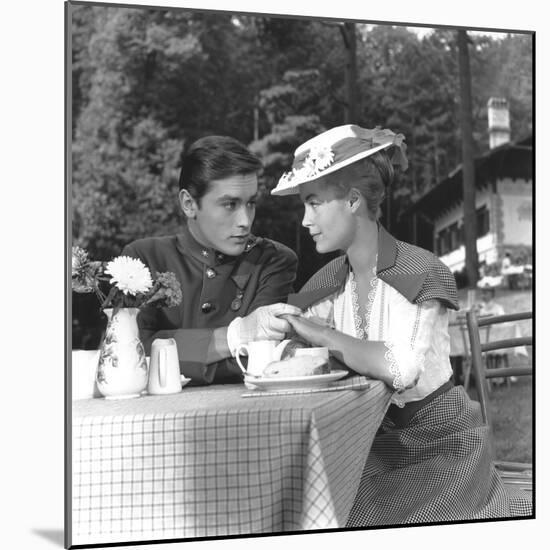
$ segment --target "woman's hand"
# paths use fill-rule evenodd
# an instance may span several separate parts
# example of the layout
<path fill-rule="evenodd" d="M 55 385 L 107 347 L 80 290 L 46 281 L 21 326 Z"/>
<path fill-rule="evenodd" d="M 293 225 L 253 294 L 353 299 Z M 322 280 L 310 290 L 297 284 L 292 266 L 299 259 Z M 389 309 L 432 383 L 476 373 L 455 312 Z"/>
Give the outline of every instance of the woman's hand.
<path fill-rule="evenodd" d="M 326 324 L 314 321 L 310 318 L 307 318 L 300 316 L 286 314 L 282 316 L 292 327 L 297 334 L 303 339 L 315 346 L 328 347 L 328 335 L 331 328 Z"/>

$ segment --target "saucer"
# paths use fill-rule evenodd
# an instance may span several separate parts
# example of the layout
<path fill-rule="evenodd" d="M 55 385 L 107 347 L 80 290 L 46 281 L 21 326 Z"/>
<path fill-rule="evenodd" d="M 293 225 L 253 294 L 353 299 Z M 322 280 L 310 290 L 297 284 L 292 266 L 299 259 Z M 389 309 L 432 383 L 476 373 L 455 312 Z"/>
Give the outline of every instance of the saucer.
<path fill-rule="evenodd" d="M 347 370 L 334 370 L 329 373 L 324 374 L 293 377 L 254 377 L 247 375 L 244 376 L 245 385 L 248 389 L 257 390 L 255 389 L 266 390 L 284 389 L 297 388 L 312 388 L 325 386 L 331 382 L 338 380 L 349 374 Z"/>

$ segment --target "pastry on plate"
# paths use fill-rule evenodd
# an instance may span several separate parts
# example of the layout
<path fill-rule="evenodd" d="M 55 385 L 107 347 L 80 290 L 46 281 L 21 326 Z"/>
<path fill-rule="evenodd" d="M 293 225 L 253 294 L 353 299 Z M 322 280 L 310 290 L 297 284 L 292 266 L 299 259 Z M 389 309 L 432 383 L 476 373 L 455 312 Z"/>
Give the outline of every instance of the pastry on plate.
<path fill-rule="evenodd" d="M 263 372 L 263 377 L 299 377 L 326 374 L 330 373 L 330 368 L 325 358 L 316 356 L 299 356 L 283 360 L 273 362 L 267 365 Z"/>
<path fill-rule="evenodd" d="M 285 360 L 294 357 L 297 349 L 303 349 L 312 347 L 308 343 L 296 337 L 290 339 L 284 347 L 280 356 L 280 360 Z"/>

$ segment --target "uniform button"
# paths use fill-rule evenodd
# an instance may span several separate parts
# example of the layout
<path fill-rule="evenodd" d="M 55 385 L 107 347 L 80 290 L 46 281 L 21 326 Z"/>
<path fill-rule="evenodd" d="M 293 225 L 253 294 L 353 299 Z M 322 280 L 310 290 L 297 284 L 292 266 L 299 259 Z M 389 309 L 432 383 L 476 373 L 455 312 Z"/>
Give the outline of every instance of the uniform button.
<path fill-rule="evenodd" d="M 216 257 L 219 262 L 223 261 L 224 259 L 224 255 L 220 253 L 217 253 Z"/>
<path fill-rule="evenodd" d="M 201 309 L 203 313 L 208 313 L 213 309 L 213 305 L 209 302 L 206 302 L 201 305 Z"/>
<path fill-rule="evenodd" d="M 233 311 L 237 311 L 241 307 L 242 303 L 242 299 L 244 295 L 244 293 L 242 292 L 238 292 L 235 299 L 232 302 L 230 306 Z"/>
<path fill-rule="evenodd" d="M 214 278 L 217 274 L 214 269 L 210 268 L 209 267 L 206 271 L 206 274 L 209 279 Z"/>
<path fill-rule="evenodd" d="M 202 256 L 204 257 L 208 257 L 209 254 L 207 250 L 203 249 L 201 252 Z"/>

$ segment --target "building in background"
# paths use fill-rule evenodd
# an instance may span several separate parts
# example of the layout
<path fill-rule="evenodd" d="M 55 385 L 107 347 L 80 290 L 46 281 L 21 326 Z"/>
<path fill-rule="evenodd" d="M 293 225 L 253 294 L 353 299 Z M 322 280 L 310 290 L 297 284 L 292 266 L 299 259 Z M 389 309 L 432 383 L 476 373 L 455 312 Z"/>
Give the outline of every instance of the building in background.
<path fill-rule="evenodd" d="M 532 171 L 533 165 L 532 136 L 516 142 L 511 142 L 508 104 L 505 99 L 491 98 L 488 103 L 489 141 L 490 150 L 475 158 L 476 204 L 477 216 L 477 247 L 480 265 L 484 263 L 489 273 L 499 271 L 502 260 L 508 252 L 513 263 L 531 264 L 532 246 Z M 460 164 L 444 179 L 418 199 L 412 207 L 410 219 L 412 234 L 418 245 L 433 250 L 453 272 L 461 272 L 465 266 L 465 251 L 463 233 L 462 168 Z"/>

